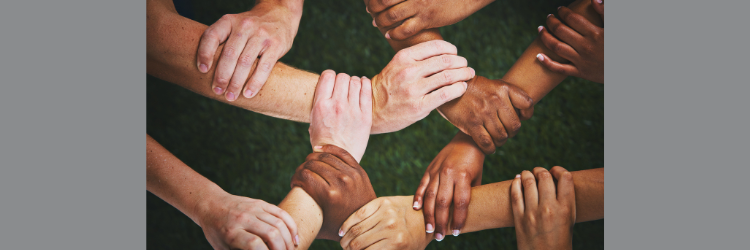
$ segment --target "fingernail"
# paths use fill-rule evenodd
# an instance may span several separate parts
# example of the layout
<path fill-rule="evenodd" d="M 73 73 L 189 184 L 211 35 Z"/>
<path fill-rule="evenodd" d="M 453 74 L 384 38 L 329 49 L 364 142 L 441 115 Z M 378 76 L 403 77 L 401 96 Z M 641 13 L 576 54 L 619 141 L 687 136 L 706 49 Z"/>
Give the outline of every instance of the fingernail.
<path fill-rule="evenodd" d="M 253 96 L 253 92 L 249 89 L 245 90 L 245 94 L 244 92 L 245 97 L 250 98 Z"/>
<path fill-rule="evenodd" d="M 458 229 L 454 229 L 452 232 L 454 237 L 459 235 L 460 231 Z"/>
<path fill-rule="evenodd" d="M 385 35 L 386 39 L 391 39 L 389 34 L 389 30 Z"/>
<path fill-rule="evenodd" d="M 476 76 L 475 75 L 475 70 L 472 68 L 470 68 L 472 77 Z"/>
<path fill-rule="evenodd" d="M 208 69 L 207 65 L 202 63 L 199 65 L 199 69 L 202 73 L 206 73 Z"/>
<path fill-rule="evenodd" d="M 543 61 L 544 61 L 544 58 L 542 54 L 540 53 L 538 54 L 536 55 L 538 56 L 536 56 L 538 60 Z"/>
<path fill-rule="evenodd" d="M 548 17 L 552 16 L 552 14 L 548 14 L 547 18 L 550 18 Z"/>
<path fill-rule="evenodd" d="M 441 233 L 437 233 L 436 235 L 436 239 L 437 241 L 441 241 L 445 238 L 444 237 Z"/>
<path fill-rule="evenodd" d="M 462 82 L 463 85 L 466 91 L 467 87 L 468 89 L 468 84 L 466 82 Z"/>
<path fill-rule="evenodd" d="M 315 149 L 319 150 L 322 149 L 322 146 L 314 146 L 314 150 Z"/>
<path fill-rule="evenodd" d="M 538 26 L 538 32 L 541 32 L 543 30 L 543 26 L 539 25 L 541 26 Z"/>
<path fill-rule="evenodd" d="M 223 91 L 222 92 L 222 88 L 218 87 L 216 87 L 213 89 L 214 91 L 217 95 L 221 95 Z"/>
<path fill-rule="evenodd" d="M 516 178 L 520 178 L 520 174 L 518 174 L 514 177 Z"/>
<path fill-rule="evenodd" d="M 340 237 L 343 237 L 344 235 L 344 231 L 341 229 L 340 229 L 338 234 L 339 234 Z"/>
<path fill-rule="evenodd" d="M 559 10 L 562 6 L 559 6 L 557 9 Z"/>
<path fill-rule="evenodd" d="M 227 99 L 230 101 L 234 101 L 236 98 L 234 94 L 235 93 L 229 92 L 227 94 Z"/>
<path fill-rule="evenodd" d="M 603 0 L 599 0 L 597 1 L 599 4 L 603 3 Z"/>
<path fill-rule="evenodd" d="M 299 245 L 299 236 L 297 235 L 296 234 L 294 239 L 295 241 L 295 245 Z"/>
<path fill-rule="evenodd" d="M 366 12 L 369 13 L 370 13 L 369 9 L 370 8 L 366 7 Z"/>
<path fill-rule="evenodd" d="M 426 232 L 428 233 L 432 233 L 434 232 L 434 228 L 433 228 L 432 224 L 428 223 L 426 226 Z"/>
<path fill-rule="evenodd" d="M 418 210 L 419 206 L 418 207 L 419 204 L 416 200 L 413 204 L 413 208 L 416 210 Z"/>
<path fill-rule="evenodd" d="M 377 27 L 377 25 L 375 21 L 373 19 L 372 24 L 374 27 Z"/>

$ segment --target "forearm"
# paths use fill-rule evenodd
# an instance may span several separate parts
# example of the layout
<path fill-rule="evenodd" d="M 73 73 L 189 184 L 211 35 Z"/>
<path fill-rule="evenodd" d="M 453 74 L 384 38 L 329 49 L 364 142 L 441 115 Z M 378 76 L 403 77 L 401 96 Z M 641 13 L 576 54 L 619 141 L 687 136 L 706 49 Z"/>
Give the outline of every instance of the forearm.
<path fill-rule="evenodd" d="M 488 184 L 472 188 L 467 221 L 461 233 L 466 233 L 495 228 L 514 227 L 514 220 L 510 198 L 510 188 L 512 180 L 501 182 Z M 571 172 L 573 176 L 576 200 L 576 222 L 583 222 L 604 218 L 604 172 L 603 168 L 594 169 Z M 417 211 L 410 209 L 407 213 L 407 221 L 411 232 L 420 232 L 419 236 L 425 240 L 425 246 L 432 240 L 433 235 L 424 233 L 424 217 L 421 210 Z M 413 201 L 411 196 L 397 197 L 402 206 L 410 207 Z M 447 219 L 451 222 L 452 218 Z"/>
<path fill-rule="evenodd" d="M 300 242 L 296 249 L 308 249 L 317 236 L 322 225 L 323 221 L 322 210 L 310 195 L 305 192 L 302 188 L 294 187 L 279 205 L 279 207 L 291 215 L 298 227 L 298 233 L 300 237 Z"/>
<path fill-rule="evenodd" d="M 200 211 L 202 202 L 209 199 L 213 194 L 224 192 L 219 186 L 209 180 L 193 170 L 177 158 L 151 137 L 147 135 L 147 190 L 162 199 L 182 212 L 198 224 L 198 215 Z"/>
<path fill-rule="evenodd" d="M 313 95 L 318 79 L 318 74 L 307 72 L 279 63 L 275 65 L 269 78 L 259 93 L 253 98 L 239 98 L 235 101 L 229 102 L 222 96 L 214 94 L 210 88 L 216 67 L 212 67 L 208 73 L 200 73 L 195 64 L 200 38 L 207 26 L 181 16 L 174 11 L 170 1 L 166 3 L 153 0 L 148 2 L 147 13 L 147 73 L 159 78 L 176 84 L 204 96 L 252 111 L 279 118 L 303 122 L 309 122 L 309 116 L 312 105 Z M 221 45 L 216 52 L 213 66 L 217 62 L 223 48 Z"/>

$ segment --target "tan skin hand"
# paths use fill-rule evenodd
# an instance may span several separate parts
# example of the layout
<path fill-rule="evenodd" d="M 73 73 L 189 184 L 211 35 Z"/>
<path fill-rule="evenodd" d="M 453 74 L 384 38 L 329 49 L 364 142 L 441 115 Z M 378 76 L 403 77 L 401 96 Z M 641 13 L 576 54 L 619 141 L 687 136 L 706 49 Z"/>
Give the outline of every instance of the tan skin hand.
<path fill-rule="evenodd" d="M 516 135 L 520 129 L 522 121 L 530 118 L 533 113 L 533 100 L 522 89 L 502 80 L 491 80 L 481 76 L 477 76 L 469 82 L 469 87 L 465 95 L 438 108 L 443 116 L 463 132 L 471 136 L 486 155 L 494 152 L 496 147 L 502 146 L 508 139 Z"/>
<path fill-rule="evenodd" d="M 471 197 L 471 187 L 481 185 L 482 172 L 485 155 L 468 135 L 459 132 L 449 144 L 444 148 L 440 152 L 430 164 L 420 183 L 414 196 L 414 209 L 419 210 L 424 205 L 425 229 L 427 233 L 435 233 L 435 238 L 440 242 L 449 232 L 457 237 L 465 222 Z M 453 219 L 452 228 L 448 229 L 448 221 L 452 204 Z"/>
<path fill-rule="evenodd" d="M 342 149 L 333 145 L 326 145 L 321 147 L 322 153 L 313 153 L 308 156 L 305 163 L 298 167 L 292 179 L 291 187 L 301 187 L 311 196 L 322 209 L 323 213 L 323 223 L 317 238 L 339 241 L 341 238 L 337 232 L 348 216 L 372 200 L 377 198 L 367 174 L 364 170 L 349 153 Z"/>
<path fill-rule="evenodd" d="M 541 52 L 537 57 L 541 64 L 550 70 L 558 73 L 582 78 L 599 83 L 604 83 L 604 44 L 603 21 L 603 3 L 600 3 L 596 0 L 592 0 L 591 7 L 595 11 L 601 16 L 601 22 L 591 22 L 583 16 L 574 12 L 569 7 L 561 7 L 558 11 L 559 18 L 554 15 L 549 15 L 547 19 L 547 29 L 539 25 L 540 38 L 544 45 L 558 55 L 571 62 L 569 63 L 561 63 L 556 61 Z"/>
<path fill-rule="evenodd" d="M 216 95 L 224 95 L 227 101 L 235 101 L 241 93 L 248 98 L 254 97 L 261 89 L 269 77 L 272 69 L 278 60 L 289 51 L 297 32 L 301 16 L 301 6 L 288 6 L 276 1 L 260 1 L 249 11 L 237 14 L 227 14 L 205 30 L 200 40 L 198 49 L 197 64 L 198 70 L 203 73 L 207 73 L 211 69 L 216 51 L 220 44 L 225 43 L 216 66 L 216 71 L 211 88 Z"/>
<path fill-rule="evenodd" d="M 518 244 L 518 248 L 523 250 L 538 249 L 572 249 L 572 228 L 576 220 L 576 203 L 573 177 L 571 173 L 559 166 L 555 166 L 549 171 L 540 167 L 534 168 L 533 173 L 525 171 L 515 177 L 511 185 L 511 201 L 514 217 Z M 556 188 L 553 176 L 557 183 Z"/>
<path fill-rule="evenodd" d="M 425 242 L 424 232 L 414 231 L 409 226 L 416 223 L 410 223 L 410 209 L 399 205 L 401 200 L 409 197 L 381 197 L 372 201 L 355 212 L 344 222 L 338 234 L 343 236 L 340 242 L 341 247 L 346 250 L 375 249 L 424 249 L 426 240 Z"/>
<path fill-rule="evenodd" d="M 383 27 L 388 30 L 385 34 L 386 39 L 401 40 L 407 39 L 423 30 L 451 25 L 456 23 L 464 19 L 493 1 L 493 0 L 468 1 L 454 0 L 414 1 L 391 0 L 364 0 L 368 10 L 374 17 L 373 25 L 377 27 Z"/>

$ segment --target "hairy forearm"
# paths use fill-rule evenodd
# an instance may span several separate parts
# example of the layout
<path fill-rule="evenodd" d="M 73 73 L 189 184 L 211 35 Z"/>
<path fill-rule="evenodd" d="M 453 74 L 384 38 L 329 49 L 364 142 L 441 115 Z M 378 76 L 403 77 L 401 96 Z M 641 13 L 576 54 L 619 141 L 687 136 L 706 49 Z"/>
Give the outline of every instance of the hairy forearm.
<path fill-rule="evenodd" d="M 224 191 L 217 185 L 193 170 L 172 154 L 151 137 L 147 135 L 147 190 L 162 199 L 182 212 L 198 224 L 198 218 L 201 202 L 207 200 L 215 194 Z"/>
<path fill-rule="evenodd" d="M 323 215 L 322 210 L 310 195 L 305 192 L 302 188 L 294 187 L 279 205 L 279 207 L 287 212 L 293 218 L 298 227 L 298 233 L 300 237 L 300 242 L 296 249 L 308 249 L 317 236 L 323 223 Z"/>
<path fill-rule="evenodd" d="M 206 97 L 259 113 L 279 118 L 303 122 L 309 122 L 309 116 L 312 105 L 313 95 L 319 75 L 294 68 L 278 62 L 274 67 L 270 76 L 260 92 L 253 99 L 239 98 L 235 101 L 229 102 L 222 96 L 214 94 L 211 90 L 211 84 L 214 77 L 215 67 L 205 74 L 198 71 L 195 61 L 200 38 L 207 26 L 183 17 L 176 13 L 171 2 L 151 0 L 148 4 L 147 11 L 147 73 L 156 77 L 176 84 Z M 213 65 L 217 62 L 223 48 L 221 45 L 217 51 Z"/>
<path fill-rule="evenodd" d="M 460 233 L 465 233 L 497 228 L 514 227 L 514 219 L 512 211 L 510 192 L 511 180 L 488 184 L 472 188 L 471 197 L 466 224 Z M 604 172 L 603 168 L 594 169 L 571 172 L 573 176 L 576 200 L 576 222 L 582 222 L 600 219 L 604 218 Z M 432 240 L 433 234 L 425 234 L 423 210 L 416 211 L 410 208 L 407 214 L 407 221 L 411 232 L 420 232 L 418 235 L 425 240 L 425 246 Z M 413 201 L 412 196 L 401 196 L 397 201 L 401 206 L 410 207 Z M 448 221 L 452 222 L 452 214 Z"/>

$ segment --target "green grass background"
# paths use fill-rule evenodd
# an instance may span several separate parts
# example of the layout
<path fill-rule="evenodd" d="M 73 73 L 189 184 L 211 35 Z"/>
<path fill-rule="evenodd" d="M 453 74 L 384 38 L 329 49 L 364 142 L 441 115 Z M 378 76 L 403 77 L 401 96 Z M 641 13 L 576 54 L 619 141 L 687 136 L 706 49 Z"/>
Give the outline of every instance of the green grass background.
<path fill-rule="evenodd" d="M 275 119 L 214 101 L 147 75 L 147 132 L 185 163 L 232 194 L 247 196 L 278 204 L 290 189 L 289 183 L 294 171 L 311 151 L 307 124 Z M 520 133 L 484 161 L 483 184 L 510 179 L 523 170 L 539 166 L 549 168 L 558 164 L 572 171 L 604 167 L 603 85 L 575 78 L 568 78 L 537 104 L 533 118 L 524 122 Z M 303 17 L 292 49 L 280 61 L 299 68 L 317 73 L 329 69 L 354 75 L 373 77 L 387 64 L 395 53 L 371 22 L 362 1 L 315 0 L 305 2 Z M 465 57 L 478 74 L 492 79 L 501 78 L 537 34 L 536 27 L 545 23 L 545 16 L 556 11 L 557 6 L 567 5 L 569 1 L 538 0 L 530 1 L 501 0 L 493 3 L 465 20 L 440 30 L 446 40 L 457 46 L 459 54 Z M 434 111 L 426 118 L 399 132 L 372 136 L 361 164 L 367 171 L 378 196 L 413 195 L 426 168 L 442 147 L 448 143 L 458 130 Z M 187 217 L 154 195 L 147 193 L 147 247 L 154 249 L 210 249 L 200 227 Z M 433 241 L 426 249 L 516 249 L 514 228 L 503 228 L 447 237 L 443 242 Z M 193 1 L 194 20 L 210 25 L 224 13 L 238 13 L 252 8 L 253 1 Z M 574 249 L 603 249 L 604 235 L 603 220 L 577 224 L 574 228 Z M 339 243 L 319 240 L 313 244 L 312 249 L 340 249 Z"/>

